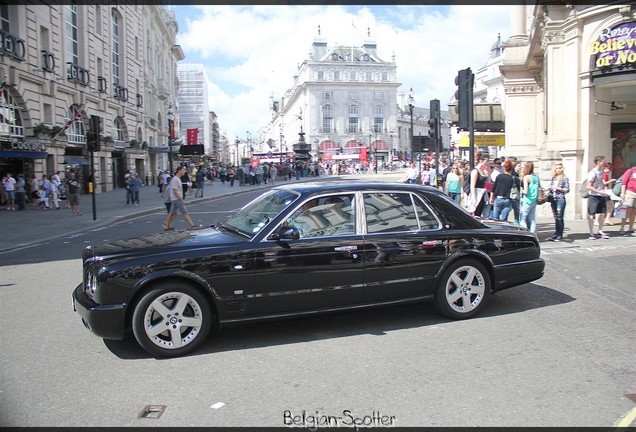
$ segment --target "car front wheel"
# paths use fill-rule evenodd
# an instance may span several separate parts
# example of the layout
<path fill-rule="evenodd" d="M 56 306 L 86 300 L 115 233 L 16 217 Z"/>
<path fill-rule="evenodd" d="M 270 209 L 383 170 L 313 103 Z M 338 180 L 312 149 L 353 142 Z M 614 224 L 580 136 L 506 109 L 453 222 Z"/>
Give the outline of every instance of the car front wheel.
<path fill-rule="evenodd" d="M 139 344 L 147 351 L 157 357 L 177 357 L 191 352 L 203 343 L 210 331 L 213 314 L 206 298 L 195 288 L 187 284 L 178 282 L 166 282 L 156 286 L 144 295 L 135 307 L 132 320 L 133 333 Z"/>
<path fill-rule="evenodd" d="M 451 319 L 465 319 L 473 317 L 479 313 L 486 303 L 490 293 L 490 277 L 485 267 L 477 261 L 472 259 L 465 259 L 453 263 L 444 273 L 440 280 L 435 297 L 435 305 L 439 312 Z"/>

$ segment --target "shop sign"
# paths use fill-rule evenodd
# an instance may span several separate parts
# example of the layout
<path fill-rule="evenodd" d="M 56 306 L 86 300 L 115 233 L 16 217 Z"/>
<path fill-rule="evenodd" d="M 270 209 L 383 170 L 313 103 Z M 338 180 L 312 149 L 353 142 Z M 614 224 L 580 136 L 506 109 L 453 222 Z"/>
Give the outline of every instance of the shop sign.
<path fill-rule="evenodd" d="M 601 31 L 597 40 L 590 45 L 590 55 L 595 57 L 594 59 L 596 68 L 600 68 L 616 66 L 636 65 L 636 21 L 621 24 L 613 28 L 606 28 Z"/>
<path fill-rule="evenodd" d="M 501 147 L 505 146 L 505 134 L 484 134 L 482 135 L 474 135 L 475 147 L 479 147 L 494 146 Z M 460 134 L 460 142 L 459 146 L 463 148 L 468 148 L 470 145 L 470 138 L 468 134 Z"/>
<path fill-rule="evenodd" d="M 46 152 L 46 145 L 42 143 L 38 142 L 30 141 L 16 141 L 14 142 L 4 142 L 0 144 L 2 149 L 2 150 L 19 151 L 27 151 L 42 152 Z"/>

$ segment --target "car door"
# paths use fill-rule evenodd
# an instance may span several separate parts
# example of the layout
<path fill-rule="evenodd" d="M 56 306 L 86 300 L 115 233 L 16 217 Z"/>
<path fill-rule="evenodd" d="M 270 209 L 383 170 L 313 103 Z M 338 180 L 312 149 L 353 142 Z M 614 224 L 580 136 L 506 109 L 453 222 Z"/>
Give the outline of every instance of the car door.
<path fill-rule="evenodd" d="M 396 191 L 394 192 L 378 191 L 363 193 L 365 231 L 364 272 L 364 294 L 365 302 L 379 302 L 429 296 L 434 292 L 434 276 L 445 259 L 446 250 L 440 223 L 431 210 L 421 199 L 412 193 Z"/>
<path fill-rule="evenodd" d="M 261 263 L 256 266 L 255 283 L 256 306 L 258 315 L 281 314 L 312 310 L 334 308 L 361 303 L 363 299 L 363 263 L 362 256 L 364 245 L 363 236 L 356 231 L 356 215 L 355 194 L 332 194 L 315 198 L 314 204 L 307 199 L 281 223 L 301 229 L 301 237 L 296 240 L 262 240 L 257 249 L 257 260 Z"/>

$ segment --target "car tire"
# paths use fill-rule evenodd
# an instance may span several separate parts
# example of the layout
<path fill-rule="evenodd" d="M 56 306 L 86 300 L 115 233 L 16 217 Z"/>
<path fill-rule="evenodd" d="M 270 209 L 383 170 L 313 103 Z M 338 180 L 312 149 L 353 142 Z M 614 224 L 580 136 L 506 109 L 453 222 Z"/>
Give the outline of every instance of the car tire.
<path fill-rule="evenodd" d="M 188 284 L 181 282 L 165 282 L 155 286 L 146 293 L 135 306 L 132 319 L 133 334 L 140 345 L 151 354 L 158 357 L 176 357 L 190 353 L 200 346 L 206 339 L 210 331 L 213 315 L 208 300 L 199 290 Z"/>
<path fill-rule="evenodd" d="M 491 287 L 490 275 L 484 265 L 473 259 L 462 259 L 451 264 L 445 271 L 439 281 L 435 297 L 435 307 L 440 313 L 449 318 L 457 320 L 472 318 L 481 311 L 489 298 Z"/>

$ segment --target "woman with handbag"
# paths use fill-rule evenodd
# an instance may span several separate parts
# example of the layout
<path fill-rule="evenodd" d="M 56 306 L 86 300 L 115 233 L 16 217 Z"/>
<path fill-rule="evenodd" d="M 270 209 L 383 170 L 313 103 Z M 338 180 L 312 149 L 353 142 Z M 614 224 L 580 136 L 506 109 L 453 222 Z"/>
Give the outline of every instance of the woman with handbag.
<path fill-rule="evenodd" d="M 564 173 L 562 162 L 555 162 L 551 168 L 552 178 L 549 188 L 548 202 L 550 202 L 555 222 L 555 234 L 547 240 L 558 242 L 562 241 L 564 226 L 564 211 L 566 204 L 565 196 L 570 190 L 568 177 Z"/>

